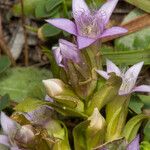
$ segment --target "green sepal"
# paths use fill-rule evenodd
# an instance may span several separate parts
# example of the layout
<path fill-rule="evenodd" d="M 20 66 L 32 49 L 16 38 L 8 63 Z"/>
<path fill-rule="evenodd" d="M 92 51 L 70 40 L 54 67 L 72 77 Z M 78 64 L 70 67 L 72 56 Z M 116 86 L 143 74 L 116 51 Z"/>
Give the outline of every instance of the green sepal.
<path fill-rule="evenodd" d="M 88 107 L 86 111 L 86 114 L 91 115 L 94 109 L 94 108 L 98 108 L 99 110 L 108 103 L 115 98 L 118 93 L 119 88 L 121 84 L 121 78 L 117 76 L 113 73 L 111 73 L 111 77 L 107 80 L 105 85 L 104 85 L 96 92 L 95 93 L 93 97 L 90 102 L 89 101 Z"/>
<path fill-rule="evenodd" d="M 106 106 L 106 116 L 107 128 L 106 137 L 106 141 L 111 141 L 121 137 L 121 134 L 123 129 L 125 125 L 126 119 L 128 112 L 128 107 L 130 98 L 129 94 L 128 96 L 116 96 L 115 99 Z"/>
<path fill-rule="evenodd" d="M 52 107 L 59 113 L 67 117 L 76 117 L 83 118 L 87 118 L 88 116 L 82 112 L 80 112 L 77 110 L 73 108 L 68 108 L 70 107 L 63 106 L 59 103 L 55 103 L 47 102 L 47 105 Z"/>
<path fill-rule="evenodd" d="M 106 150 L 104 149 L 109 150 L 126 150 L 127 144 L 126 140 L 123 138 L 119 138 L 121 139 L 117 139 L 113 141 L 105 143 L 102 145 L 94 149 L 95 150 Z"/>
<path fill-rule="evenodd" d="M 106 126 L 105 119 L 102 117 L 97 108 L 95 108 L 93 113 L 87 120 L 82 122 L 75 127 L 73 131 L 75 150 L 90 150 L 94 148 L 100 144 L 102 144 L 104 141 L 105 135 L 104 137 L 106 130 Z"/>

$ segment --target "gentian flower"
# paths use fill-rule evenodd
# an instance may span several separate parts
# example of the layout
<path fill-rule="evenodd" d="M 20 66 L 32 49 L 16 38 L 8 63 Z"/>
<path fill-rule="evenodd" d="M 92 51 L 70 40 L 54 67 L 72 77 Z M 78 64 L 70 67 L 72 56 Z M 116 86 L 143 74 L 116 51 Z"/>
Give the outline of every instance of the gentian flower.
<path fill-rule="evenodd" d="M 2 144 L 10 148 L 10 150 L 28 150 L 25 148 L 20 148 L 20 144 L 24 144 L 23 145 L 28 143 L 31 142 L 34 136 L 34 134 L 32 130 L 30 125 L 26 125 L 22 126 L 18 124 L 18 123 L 11 119 L 2 112 L 1 113 L 1 124 L 3 131 L 4 135 L 0 135 L 0 144 Z"/>
<path fill-rule="evenodd" d="M 108 24 L 110 17 L 118 1 L 119 0 L 107 0 L 107 1 L 99 10 L 95 11 L 90 11 L 90 10 L 84 0 L 73 0 L 72 5 L 73 13 L 73 17 L 75 21 L 75 23 L 70 20 L 63 18 L 58 18 L 45 20 L 49 23 L 59 28 L 76 36 L 77 36 L 77 40 L 79 49 L 81 49 L 87 47 L 99 39 L 101 39 L 110 36 L 126 33 L 127 31 L 126 29 L 119 27 L 114 27 L 107 29 L 106 30 L 106 25 Z"/>
<path fill-rule="evenodd" d="M 116 75 L 121 77 L 122 79 L 122 84 L 119 90 L 119 95 L 124 95 L 129 94 L 133 92 L 150 92 L 150 86 L 148 85 L 144 85 L 136 86 L 136 81 L 141 70 L 144 63 L 145 62 L 140 62 L 134 65 L 128 69 L 125 73 L 120 70 L 114 63 L 109 60 L 106 61 L 107 71 L 97 70 L 98 75 L 99 74 L 106 79 L 109 79 L 110 75 L 108 74 L 112 72 L 116 73 Z"/>
<path fill-rule="evenodd" d="M 55 59 L 57 63 L 60 67 L 65 67 L 66 63 L 67 60 L 71 60 L 76 63 L 79 63 L 80 62 L 79 49 L 78 51 L 77 46 L 72 43 L 62 39 L 60 39 L 59 42 L 59 47 L 54 47 L 52 48 L 54 53 Z"/>

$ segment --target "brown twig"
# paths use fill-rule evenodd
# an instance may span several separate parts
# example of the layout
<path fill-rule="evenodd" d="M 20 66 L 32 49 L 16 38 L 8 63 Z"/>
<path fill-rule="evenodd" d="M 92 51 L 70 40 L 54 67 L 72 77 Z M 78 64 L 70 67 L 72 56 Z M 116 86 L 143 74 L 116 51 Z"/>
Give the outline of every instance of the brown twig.
<path fill-rule="evenodd" d="M 118 35 L 106 38 L 101 41 L 104 42 L 105 42 L 113 40 L 119 37 L 133 33 L 142 29 L 146 27 L 150 26 L 150 14 L 147 14 L 143 15 L 125 24 L 122 24 L 121 27 L 128 29 L 128 32 L 122 35 Z"/>
<path fill-rule="evenodd" d="M 3 37 L 2 25 L 2 21 L 1 14 L 0 15 L 0 47 L 3 52 L 9 57 L 13 66 L 17 65 L 16 64 L 16 63 L 11 53 L 9 48 L 6 44 L 5 39 Z"/>
<path fill-rule="evenodd" d="M 23 0 L 20 0 L 21 4 L 22 16 L 22 25 L 24 32 L 25 43 L 24 46 L 24 55 L 25 61 L 24 59 L 25 65 L 26 66 L 28 66 L 29 62 L 29 58 L 28 47 L 28 37 L 25 25 L 25 20 L 24 9 L 24 5 Z"/>

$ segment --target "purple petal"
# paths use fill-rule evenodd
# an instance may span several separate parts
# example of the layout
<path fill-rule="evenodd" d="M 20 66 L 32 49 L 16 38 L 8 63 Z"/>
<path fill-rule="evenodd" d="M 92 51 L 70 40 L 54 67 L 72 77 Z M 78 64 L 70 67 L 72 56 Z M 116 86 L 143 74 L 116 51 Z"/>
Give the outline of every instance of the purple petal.
<path fill-rule="evenodd" d="M 5 145 L 9 147 L 10 145 L 9 139 L 8 136 L 4 135 L 0 135 L 0 144 L 1 144 Z"/>
<path fill-rule="evenodd" d="M 50 97 L 47 95 L 45 96 L 45 100 L 50 102 L 54 102 L 54 100 Z"/>
<path fill-rule="evenodd" d="M 134 65 L 127 70 L 125 74 L 125 78 L 130 79 L 128 78 L 133 78 L 135 84 L 137 79 L 137 78 L 141 70 L 144 63 L 145 62 L 142 62 L 138 63 Z"/>
<path fill-rule="evenodd" d="M 54 55 L 55 59 L 58 66 L 63 67 L 64 67 L 63 62 L 62 64 L 63 58 L 63 57 L 61 53 L 60 47 L 54 47 L 52 48 Z"/>
<path fill-rule="evenodd" d="M 61 53 L 63 57 L 63 58 L 72 60 L 74 62 L 79 63 L 80 61 L 79 51 L 76 45 L 72 43 L 62 39 L 59 40 L 59 45 L 61 52 Z"/>
<path fill-rule="evenodd" d="M 91 38 L 78 36 L 77 39 L 78 44 L 78 48 L 81 49 L 85 48 L 89 46 L 97 40 L 98 39 L 93 39 Z"/>
<path fill-rule="evenodd" d="M 19 124 L 18 124 L 7 116 L 6 117 L 5 113 L 1 112 L 1 125 L 3 130 L 5 134 L 10 135 L 8 136 L 13 137 L 17 131 L 20 126 Z"/>
<path fill-rule="evenodd" d="M 127 150 L 139 150 L 140 148 L 139 143 L 139 139 L 140 141 L 139 135 L 130 143 L 129 144 L 127 147 Z"/>
<path fill-rule="evenodd" d="M 131 91 L 134 92 L 136 91 L 137 92 L 149 92 L 150 94 L 150 86 L 148 85 L 141 85 L 136 87 Z"/>
<path fill-rule="evenodd" d="M 116 35 L 123 34 L 127 32 L 128 32 L 128 30 L 124 28 L 120 27 L 111 27 L 113 28 L 106 29 L 100 37 L 101 38 L 103 38 Z"/>
<path fill-rule="evenodd" d="M 107 80 L 108 80 L 110 76 L 109 76 L 107 72 L 100 70 L 96 70 L 97 73 L 101 75 L 101 76 Z"/>
<path fill-rule="evenodd" d="M 74 35 L 77 35 L 76 25 L 74 24 L 75 23 L 70 20 L 63 18 L 58 18 L 54 19 L 48 19 L 45 21 L 56 27 L 70 33 Z"/>
<path fill-rule="evenodd" d="M 111 61 L 107 59 L 106 61 L 107 69 L 107 73 L 111 73 L 112 72 L 116 73 L 117 76 L 121 76 L 121 72 L 119 68 Z"/>
<path fill-rule="evenodd" d="M 86 14 L 90 13 L 90 11 L 85 1 L 83 0 L 73 0 L 72 5 L 72 7 L 74 18 L 76 18 L 76 16 L 79 16 L 83 13 L 88 13 Z"/>
<path fill-rule="evenodd" d="M 45 106 L 44 106 L 40 107 L 40 108 L 28 113 L 24 113 L 24 116 L 30 121 L 34 124 L 40 125 L 44 125 L 49 121 L 51 120 L 52 111 L 49 107 Z"/>
<path fill-rule="evenodd" d="M 112 13 L 116 6 L 118 2 L 118 0 L 107 0 L 107 2 L 99 9 L 99 13 L 103 13 L 105 16 L 104 24 L 106 25 L 108 22 Z"/>
<path fill-rule="evenodd" d="M 133 90 L 135 86 L 137 78 L 139 74 L 144 63 L 145 62 L 141 62 L 139 63 L 138 63 L 129 68 L 122 78 L 122 84 L 119 90 L 119 95 L 123 95 L 128 94 L 132 92 L 133 92 Z"/>

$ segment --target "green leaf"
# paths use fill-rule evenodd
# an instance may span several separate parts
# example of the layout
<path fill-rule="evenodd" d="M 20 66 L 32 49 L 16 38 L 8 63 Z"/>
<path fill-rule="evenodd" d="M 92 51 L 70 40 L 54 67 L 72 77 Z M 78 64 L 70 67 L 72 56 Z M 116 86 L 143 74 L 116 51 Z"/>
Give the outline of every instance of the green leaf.
<path fill-rule="evenodd" d="M 149 13 L 150 13 L 150 0 L 126 0 L 127 2 L 133 5 L 134 5 L 139 8 Z"/>
<path fill-rule="evenodd" d="M 45 39 L 46 37 L 46 39 L 57 35 L 60 34 L 61 30 L 47 23 L 43 25 L 40 29 L 40 35 Z"/>
<path fill-rule="evenodd" d="M 144 103 L 142 102 L 138 96 L 132 96 L 129 104 L 129 108 L 133 111 L 138 114 L 142 113 L 142 110 L 141 110 L 144 105 Z"/>
<path fill-rule="evenodd" d="M 6 70 L 11 64 L 11 63 L 8 57 L 6 56 L 1 56 L 0 59 L 0 74 Z"/>
<path fill-rule="evenodd" d="M 46 104 L 46 101 L 42 101 L 37 99 L 31 98 L 27 98 L 24 100 L 19 104 L 15 107 L 16 112 L 17 111 L 24 112 L 30 112 L 37 109 L 38 108 Z"/>
<path fill-rule="evenodd" d="M 145 141 L 149 141 L 150 143 L 150 133 L 149 135 L 150 131 L 150 120 L 149 120 L 146 125 L 144 129 L 144 139 Z"/>
<path fill-rule="evenodd" d="M 141 30 L 136 32 L 122 37 L 115 40 L 115 49 L 118 50 L 135 50 L 148 49 L 150 46 L 150 27 L 146 27 L 148 28 L 141 29 Z M 134 10 L 127 15 L 123 22 L 124 23 L 126 23 L 138 17 L 139 16 L 144 15 L 142 14 L 144 13 L 139 10 L 136 9 Z"/>
<path fill-rule="evenodd" d="M 140 145 L 140 150 L 150 150 L 150 142 L 146 141 L 142 141 Z"/>
<path fill-rule="evenodd" d="M 128 142 L 130 142 L 135 138 L 140 127 L 142 122 L 146 119 L 150 118 L 149 116 L 142 114 L 140 114 L 130 119 L 127 123 L 123 131 L 122 136 L 125 137 Z"/>
<path fill-rule="evenodd" d="M 150 96 L 146 95 L 138 95 L 141 100 L 144 104 L 144 108 L 146 109 L 150 109 Z"/>
<path fill-rule="evenodd" d="M 52 11 L 52 10 L 63 2 L 63 0 L 49 0 L 45 3 L 46 11 L 48 12 Z"/>
<path fill-rule="evenodd" d="M 41 0 L 23 0 L 24 8 L 24 14 L 29 17 L 34 17 L 35 15 L 35 8 L 39 3 Z M 12 7 L 12 10 L 14 14 L 14 15 L 19 16 L 21 16 L 22 12 L 21 7 L 21 3 L 20 2 L 16 4 Z M 45 1 L 47 0 L 43 0 L 43 2 Z"/>
<path fill-rule="evenodd" d="M 39 19 L 42 18 L 46 18 L 51 17 L 58 13 L 59 13 L 59 11 L 60 7 L 55 8 L 55 9 L 50 12 L 47 11 L 45 6 L 47 6 L 45 5 L 47 4 L 42 1 L 36 6 L 35 11 L 35 17 Z"/>
<path fill-rule="evenodd" d="M 86 133 L 85 135 L 86 130 L 90 123 L 90 121 L 88 120 L 83 122 L 82 122 L 75 127 L 73 131 L 74 143 L 75 150 L 87 150 L 86 139 Z"/>
<path fill-rule="evenodd" d="M 4 74 L 0 77 L 0 95 L 5 95 L 6 93 L 10 95 L 10 98 L 14 101 L 19 102 L 23 100 L 25 98 L 30 96 L 31 97 L 40 98 L 38 99 L 44 98 L 45 94 L 45 89 L 42 82 L 43 79 L 47 79 L 52 77 L 51 72 L 48 71 L 43 69 L 39 69 L 32 67 L 28 67 L 30 68 L 14 68 L 10 69 Z"/>
<path fill-rule="evenodd" d="M 10 101 L 10 98 L 8 94 L 4 95 L 0 100 L 0 112 L 8 106 Z"/>
<path fill-rule="evenodd" d="M 146 50 L 131 50 L 121 51 L 117 52 L 119 51 L 111 52 L 103 52 L 103 60 L 104 64 L 106 62 L 106 58 L 107 58 L 114 62 L 115 64 L 120 65 L 120 64 L 133 65 L 136 63 L 141 62 L 139 61 L 144 61 L 145 66 L 146 65 L 150 64 L 150 48 Z"/>

